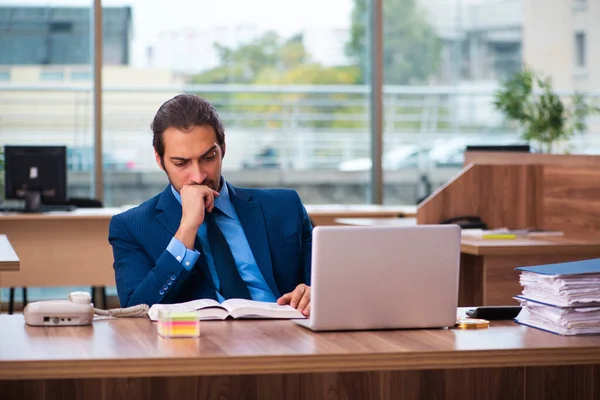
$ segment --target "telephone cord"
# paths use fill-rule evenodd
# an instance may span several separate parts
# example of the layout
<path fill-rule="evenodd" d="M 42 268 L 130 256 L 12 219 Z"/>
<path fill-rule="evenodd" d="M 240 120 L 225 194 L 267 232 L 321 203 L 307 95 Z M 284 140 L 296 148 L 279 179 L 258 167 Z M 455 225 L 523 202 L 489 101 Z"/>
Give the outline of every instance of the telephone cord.
<path fill-rule="evenodd" d="M 105 310 L 94 308 L 94 313 L 99 316 L 120 317 L 142 317 L 147 315 L 149 309 L 149 305 L 144 304 L 137 305 L 125 308 L 120 308 Z"/>

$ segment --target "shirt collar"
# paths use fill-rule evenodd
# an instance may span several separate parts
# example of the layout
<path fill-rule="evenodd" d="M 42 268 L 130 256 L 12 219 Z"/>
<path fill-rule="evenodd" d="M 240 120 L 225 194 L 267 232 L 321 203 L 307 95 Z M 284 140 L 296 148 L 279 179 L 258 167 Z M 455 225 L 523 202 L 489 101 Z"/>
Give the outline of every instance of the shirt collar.
<path fill-rule="evenodd" d="M 231 219 L 234 219 L 235 213 L 229 192 L 228 187 L 224 178 L 221 179 L 223 183 L 220 192 L 220 196 L 215 198 L 215 206 L 226 216 Z"/>
<path fill-rule="evenodd" d="M 219 209 L 224 215 L 233 220 L 235 214 L 231 200 L 226 182 L 224 178 L 221 179 L 223 183 L 220 192 L 220 196 L 215 198 L 215 207 Z M 175 189 L 171 184 L 171 190 L 173 195 L 180 205 L 181 203 L 181 197 L 179 193 Z"/>

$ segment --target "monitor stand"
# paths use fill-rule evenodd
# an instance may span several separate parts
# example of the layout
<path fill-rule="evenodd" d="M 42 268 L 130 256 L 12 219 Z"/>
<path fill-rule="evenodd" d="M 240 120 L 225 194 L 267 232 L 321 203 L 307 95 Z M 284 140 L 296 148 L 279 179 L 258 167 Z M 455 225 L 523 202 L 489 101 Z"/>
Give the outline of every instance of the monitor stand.
<path fill-rule="evenodd" d="M 31 191 L 27 190 L 25 194 L 25 207 L 23 211 L 27 213 L 37 213 L 42 212 L 42 208 L 41 191 Z"/>

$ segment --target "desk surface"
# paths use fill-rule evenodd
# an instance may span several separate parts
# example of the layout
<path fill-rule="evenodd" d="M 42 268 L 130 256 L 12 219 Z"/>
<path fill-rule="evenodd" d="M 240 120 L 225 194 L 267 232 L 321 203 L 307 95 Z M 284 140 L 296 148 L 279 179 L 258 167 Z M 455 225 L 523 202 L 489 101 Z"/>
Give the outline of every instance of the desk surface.
<path fill-rule="evenodd" d="M 393 370 L 587 364 L 600 362 L 600 336 L 564 337 L 521 326 L 511 321 L 493 322 L 489 329 L 476 330 L 436 329 L 314 333 L 286 320 L 202 321 L 200 339 L 164 339 L 156 334 L 156 325 L 145 318 L 96 320 L 91 327 L 32 327 L 24 325 L 23 315 L 0 315 L 0 379 L 36 379 L 151 376 L 288 373 L 373 370 Z"/>
<path fill-rule="evenodd" d="M 104 208 L 83 208 L 70 211 L 55 211 L 44 213 L 24 213 L 4 212 L 0 212 L 0 219 L 11 221 L 51 220 L 80 219 L 109 219 L 114 215 L 127 210 L 127 208 L 113 207 L 106 207 Z"/>
<path fill-rule="evenodd" d="M 0 272 L 9 271 L 19 271 L 19 259 L 17 255 L 11 245 L 6 235 L 0 235 Z"/>
<path fill-rule="evenodd" d="M 571 255 L 575 254 L 583 256 L 587 255 L 592 256 L 600 256 L 600 239 L 590 240 L 562 237 L 546 236 L 548 237 L 525 238 L 521 238 L 505 240 L 495 239 L 461 238 L 461 252 L 466 254 L 477 255 L 501 255 L 505 256 L 518 255 Z"/>

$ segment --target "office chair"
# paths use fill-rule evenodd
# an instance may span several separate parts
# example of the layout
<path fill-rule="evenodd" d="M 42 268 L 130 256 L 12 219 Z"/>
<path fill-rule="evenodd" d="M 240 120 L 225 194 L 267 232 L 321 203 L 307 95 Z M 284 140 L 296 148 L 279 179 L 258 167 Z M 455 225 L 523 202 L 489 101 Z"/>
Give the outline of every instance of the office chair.
<path fill-rule="evenodd" d="M 14 306 L 15 288 L 10 286 L 9 291 L 9 295 L 8 312 L 9 314 L 13 314 L 14 310 Z M 22 291 L 22 295 L 23 309 L 27 304 L 27 288 L 23 286 Z"/>
<path fill-rule="evenodd" d="M 71 205 L 80 208 L 99 208 L 103 207 L 103 203 L 99 200 L 88 198 L 79 198 L 75 197 L 68 200 L 67 205 Z M 96 287 L 92 286 L 90 290 L 92 298 L 92 302 L 100 308 L 106 308 L 106 286 Z M 15 288 L 11 287 L 9 290 L 9 298 L 8 313 L 13 315 L 14 309 Z M 22 295 L 23 309 L 27 304 L 27 288 L 23 286 L 22 290 L 23 296 Z M 98 290 L 100 293 L 100 298 L 96 295 Z"/>

